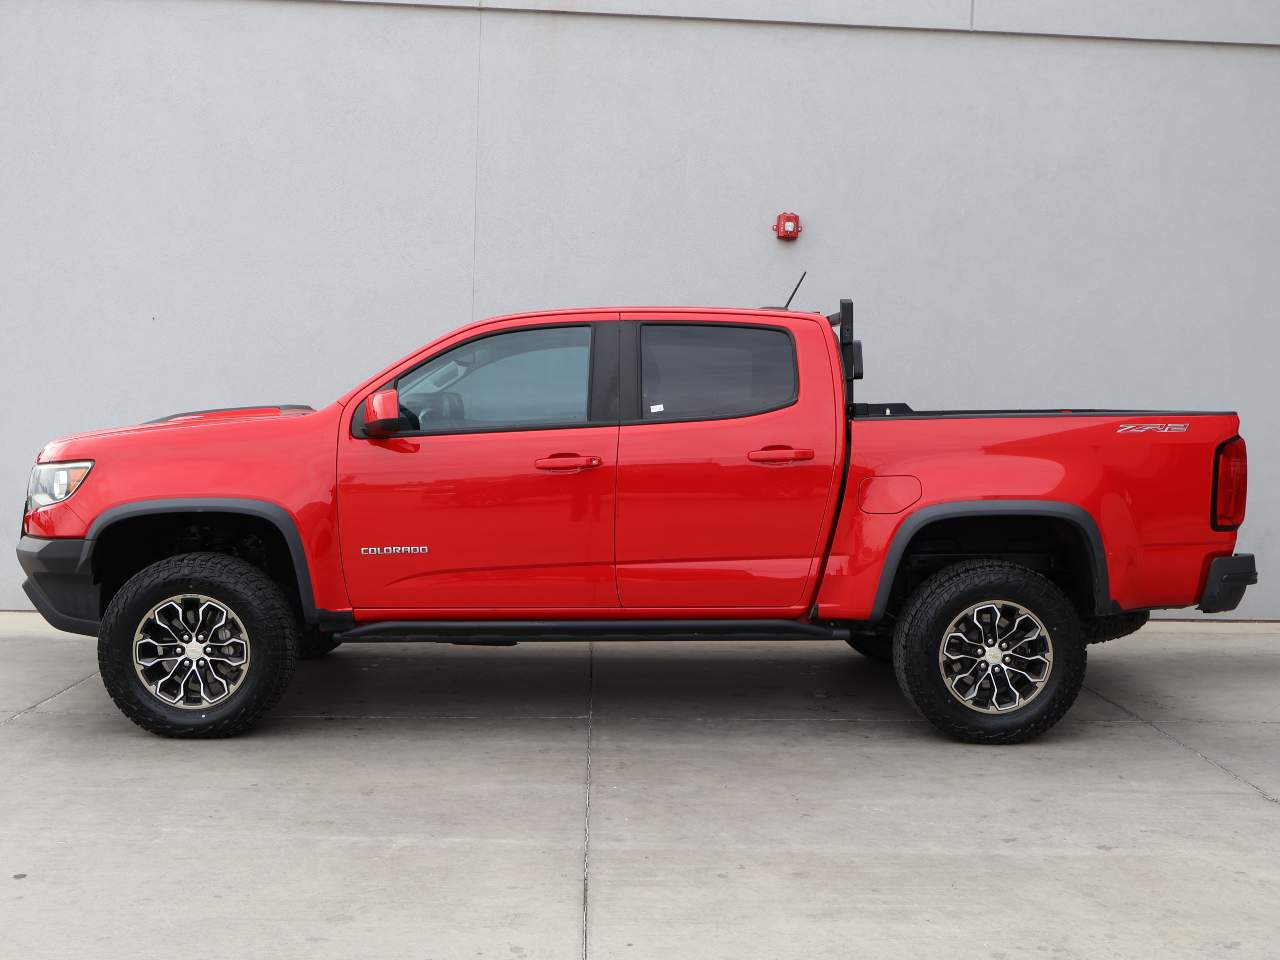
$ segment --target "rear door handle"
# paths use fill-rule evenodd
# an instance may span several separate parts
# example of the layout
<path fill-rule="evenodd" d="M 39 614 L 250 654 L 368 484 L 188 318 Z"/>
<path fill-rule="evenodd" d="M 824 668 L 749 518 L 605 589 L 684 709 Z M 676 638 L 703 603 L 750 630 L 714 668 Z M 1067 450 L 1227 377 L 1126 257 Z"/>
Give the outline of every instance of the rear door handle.
<path fill-rule="evenodd" d="M 778 464 L 810 460 L 814 459 L 814 450 L 794 448 L 778 445 L 751 451 L 747 454 L 749 460 L 753 462 Z"/>
<path fill-rule="evenodd" d="M 601 458 L 596 456 L 582 456 L 575 454 L 555 454 L 548 457 L 536 459 L 533 464 L 537 469 L 551 471 L 566 471 L 592 468 L 601 466 L 602 462 Z"/>

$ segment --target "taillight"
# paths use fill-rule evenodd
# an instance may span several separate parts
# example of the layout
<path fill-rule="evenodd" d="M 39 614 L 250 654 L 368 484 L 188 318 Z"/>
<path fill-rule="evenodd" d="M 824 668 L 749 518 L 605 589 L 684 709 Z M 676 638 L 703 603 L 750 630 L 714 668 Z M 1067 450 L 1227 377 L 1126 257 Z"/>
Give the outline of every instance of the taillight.
<path fill-rule="evenodd" d="M 1234 530 L 1244 522 L 1247 490 L 1247 452 L 1245 443 L 1241 437 L 1235 437 L 1218 447 L 1215 458 L 1211 525 L 1216 530 Z"/>

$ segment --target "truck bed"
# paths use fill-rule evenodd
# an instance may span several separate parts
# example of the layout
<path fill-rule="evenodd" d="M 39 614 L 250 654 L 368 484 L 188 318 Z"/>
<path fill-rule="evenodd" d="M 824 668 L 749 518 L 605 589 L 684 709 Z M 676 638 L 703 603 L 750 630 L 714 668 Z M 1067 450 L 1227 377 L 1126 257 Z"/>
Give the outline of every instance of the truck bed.
<path fill-rule="evenodd" d="M 1236 411 L 1173 410 L 1106 408 L 1006 409 L 915 410 L 908 403 L 891 402 L 887 403 L 855 403 L 853 415 L 855 419 L 946 419 L 1033 418 L 1056 417 L 1152 417 L 1191 416 L 1236 416 Z"/>
<path fill-rule="evenodd" d="M 1105 598 L 1097 613 L 1194 605 L 1202 595 L 1210 561 L 1233 552 L 1236 533 L 1211 526 L 1215 450 L 1239 433 L 1239 416 L 1230 412 L 1074 409 L 917 411 L 903 403 L 855 404 L 849 432 L 849 470 L 819 597 L 819 614 L 832 619 L 876 619 L 887 610 L 883 575 L 899 545 L 934 532 L 914 529 L 923 522 L 999 513 L 1021 518 L 1056 515 L 1069 518 L 1094 556 L 1094 569 L 1107 571 L 1107 583 L 1096 583 L 1096 593 Z M 977 520 L 966 533 L 979 534 L 998 523 Z"/>

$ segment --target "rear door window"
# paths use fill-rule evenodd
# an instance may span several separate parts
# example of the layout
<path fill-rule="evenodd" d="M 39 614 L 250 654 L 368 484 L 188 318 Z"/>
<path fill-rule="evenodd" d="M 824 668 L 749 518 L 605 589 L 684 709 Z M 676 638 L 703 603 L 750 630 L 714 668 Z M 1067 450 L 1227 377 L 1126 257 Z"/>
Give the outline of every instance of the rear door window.
<path fill-rule="evenodd" d="M 727 324 L 644 323 L 640 326 L 641 419 L 647 421 L 672 421 L 718 419 L 749 416 L 788 406 L 797 400 L 797 375 L 794 343 L 788 331 L 776 328 Z"/>

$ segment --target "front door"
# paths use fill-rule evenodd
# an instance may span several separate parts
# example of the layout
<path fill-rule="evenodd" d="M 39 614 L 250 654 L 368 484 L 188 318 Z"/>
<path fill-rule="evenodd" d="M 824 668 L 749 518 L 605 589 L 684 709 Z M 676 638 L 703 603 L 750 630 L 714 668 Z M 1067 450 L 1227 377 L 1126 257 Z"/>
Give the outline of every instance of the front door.
<path fill-rule="evenodd" d="M 342 555 L 351 601 L 356 608 L 465 611 L 617 607 L 612 550 L 617 441 L 616 370 L 618 324 L 608 315 L 559 323 L 504 327 L 456 343 L 382 387 L 397 387 L 405 429 L 386 440 L 363 437 L 359 410 L 338 446 L 338 502 Z"/>
<path fill-rule="evenodd" d="M 832 337 L 826 322 L 708 315 L 650 314 L 623 325 L 622 423 L 618 463 L 617 579 L 622 607 L 672 610 L 703 608 L 787 608 L 803 603 L 815 570 L 839 478 L 836 461 L 840 440 Z"/>

